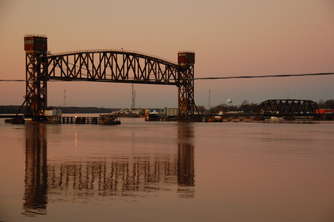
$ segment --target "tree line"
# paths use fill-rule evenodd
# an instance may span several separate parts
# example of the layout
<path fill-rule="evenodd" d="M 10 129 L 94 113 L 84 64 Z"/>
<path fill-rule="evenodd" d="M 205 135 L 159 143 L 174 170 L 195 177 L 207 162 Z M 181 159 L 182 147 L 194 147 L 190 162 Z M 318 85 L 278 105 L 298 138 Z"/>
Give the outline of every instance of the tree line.
<path fill-rule="evenodd" d="M 226 112 L 241 111 L 247 113 L 256 113 L 258 110 L 259 103 L 252 103 L 246 100 L 244 100 L 240 105 L 236 105 L 222 104 L 216 106 L 209 109 L 207 109 L 203 106 L 200 106 L 198 107 L 200 112 L 217 113 L 221 111 Z M 331 100 L 320 100 L 318 103 L 319 108 L 322 109 L 334 109 L 334 99 L 329 99 Z"/>
<path fill-rule="evenodd" d="M 65 107 L 51 106 L 47 108 L 50 109 L 58 109 L 62 110 L 63 113 L 108 113 L 119 110 L 120 109 L 110 108 L 90 107 L 69 107 L 71 106 Z M 4 105 L 0 106 L 0 114 L 14 114 L 22 112 L 22 110 L 21 106 L 15 105 Z"/>

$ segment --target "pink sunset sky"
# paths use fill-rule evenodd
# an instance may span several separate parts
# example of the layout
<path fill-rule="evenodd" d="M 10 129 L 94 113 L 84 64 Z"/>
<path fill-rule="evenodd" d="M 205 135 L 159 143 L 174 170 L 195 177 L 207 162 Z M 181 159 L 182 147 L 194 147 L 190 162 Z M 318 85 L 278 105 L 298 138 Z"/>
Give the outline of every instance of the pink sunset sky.
<path fill-rule="evenodd" d="M 23 48 L 23 39 L 25 34 L 45 34 L 48 38 L 48 45 L 51 52 L 110 48 L 139 51 L 147 54 L 159 56 L 175 62 L 178 51 L 188 50 L 196 52 L 195 77 L 262 74 L 334 72 L 334 0 L 210 0 L 171 0 L 167 1 L 153 0 L 89 0 L 72 1 L 66 0 L 0 0 L 0 79 L 25 79 L 25 56 Z M 208 105 L 208 91 L 211 90 L 211 106 L 218 105 L 231 98 L 235 104 L 239 104 L 244 100 L 259 102 L 271 98 L 290 98 L 319 100 L 334 99 L 334 76 L 300 78 L 236 80 L 204 80 L 195 82 L 195 100 L 198 105 Z M 48 85 L 49 105 L 63 105 L 64 90 L 66 90 L 66 104 L 75 106 L 129 107 L 131 100 L 131 84 L 125 84 L 80 82 L 76 83 L 53 82 Z M 146 107 L 177 107 L 177 90 L 175 86 L 135 85 L 137 106 Z M 25 82 L 0 82 L 0 105 L 21 104 L 25 93 Z"/>

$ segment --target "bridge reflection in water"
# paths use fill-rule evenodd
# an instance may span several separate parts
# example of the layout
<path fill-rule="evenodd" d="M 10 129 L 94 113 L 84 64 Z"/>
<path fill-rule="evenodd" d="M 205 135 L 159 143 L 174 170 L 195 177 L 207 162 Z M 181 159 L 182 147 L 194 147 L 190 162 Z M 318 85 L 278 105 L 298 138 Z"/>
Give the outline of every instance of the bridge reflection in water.
<path fill-rule="evenodd" d="M 24 208 L 24 214 L 28 215 L 41 214 L 46 214 L 47 198 L 47 193 L 48 187 L 47 182 L 48 178 L 47 165 L 47 143 L 46 126 L 42 124 L 34 123 L 25 125 L 26 146 L 25 171 L 25 181 Z"/>
<path fill-rule="evenodd" d="M 82 200 L 87 201 L 95 199 L 99 197 L 144 197 L 150 193 L 155 192 L 171 192 L 175 190 L 180 198 L 190 198 L 194 197 L 194 148 L 192 140 L 194 134 L 192 123 L 178 123 L 177 130 L 177 153 L 155 153 L 151 154 L 115 155 L 98 159 L 83 161 L 78 160 L 58 162 L 47 161 L 47 127 L 43 124 L 33 123 L 35 124 L 26 124 L 26 159 L 25 182 L 24 209 L 24 214 L 29 215 L 42 214 L 46 214 L 47 203 L 58 201 L 78 201 Z"/>
<path fill-rule="evenodd" d="M 178 186 L 179 184 L 178 190 L 182 197 L 193 197 L 194 193 L 192 189 L 188 188 L 194 186 L 194 148 L 192 140 L 194 135 L 192 123 L 184 123 L 180 122 L 178 126 L 178 151 L 177 168 L 178 170 L 177 174 Z"/>

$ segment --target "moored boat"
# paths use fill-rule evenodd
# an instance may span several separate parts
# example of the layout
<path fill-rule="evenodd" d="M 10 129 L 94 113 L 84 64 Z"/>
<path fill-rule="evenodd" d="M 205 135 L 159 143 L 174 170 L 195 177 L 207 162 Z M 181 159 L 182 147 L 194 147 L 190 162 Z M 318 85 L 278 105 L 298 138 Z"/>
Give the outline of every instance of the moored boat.
<path fill-rule="evenodd" d="M 121 122 L 118 117 L 112 114 L 103 114 L 99 116 L 98 123 L 104 125 L 117 125 L 121 124 Z"/>
<path fill-rule="evenodd" d="M 16 116 L 16 117 L 8 119 L 5 119 L 5 123 L 18 124 L 24 124 L 25 122 L 25 120 L 23 116 Z"/>

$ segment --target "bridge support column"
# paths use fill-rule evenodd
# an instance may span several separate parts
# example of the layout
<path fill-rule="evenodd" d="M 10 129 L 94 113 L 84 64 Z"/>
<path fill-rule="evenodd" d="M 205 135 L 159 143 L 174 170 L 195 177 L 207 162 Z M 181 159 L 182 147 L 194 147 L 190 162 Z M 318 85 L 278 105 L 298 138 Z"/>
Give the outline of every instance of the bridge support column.
<path fill-rule="evenodd" d="M 47 38 L 39 36 L 24 36 L 24 47 L 26 54 L 26 84 L 25 107 L 25 116 L 32 117 L 33 120 L 38 121 L 42 119 L 44 115 L 44 112 L 47 106 L 47 73 L 48 69 L 47 58 Z"/>
<path fill-rule="evenodd" d="M 194 70 L 195 54 L 191 52 L 178 52 L 178 63 L 180 67 L 178 74 L 178 112 L 179 120 L 189 121 L 193 119 L 196 106 L 194 100 Z"/>

